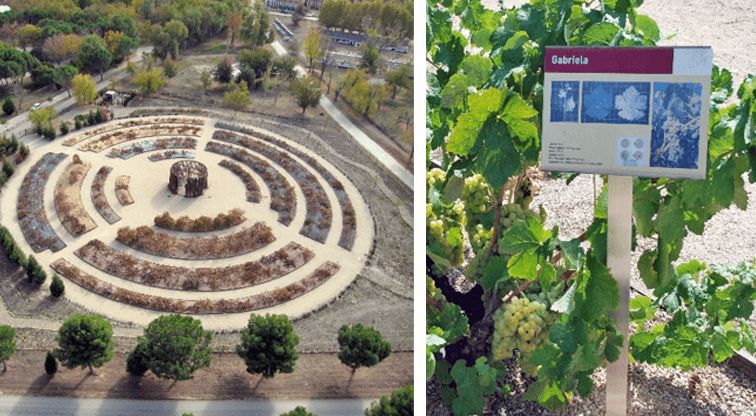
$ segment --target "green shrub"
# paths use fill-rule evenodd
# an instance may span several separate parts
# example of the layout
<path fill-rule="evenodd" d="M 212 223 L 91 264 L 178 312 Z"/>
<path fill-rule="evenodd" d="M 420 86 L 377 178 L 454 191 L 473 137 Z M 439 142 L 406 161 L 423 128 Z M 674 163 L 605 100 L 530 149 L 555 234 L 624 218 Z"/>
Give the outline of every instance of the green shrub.
<path fill-rule="evenodd" d="M 61 136 L 66 135 L 69 131 L 69 127 L 68 122 L 62 122 L 59 127 Z"/>
<path fill-rule="evenodd" d="M 146 354 L 145 345 L 142 343 L 138 343 L 136 347 L 130 352 L 127 358 L 127 367 L 126 369 L 129 374 L 140 377 L 144 375 L 149 368 L 148 367 L 147 363 L 149 359 Z"/>
<path fill-rule="evenodd" d="M 96 124 L 96 121 L 94 112 L 90 110 L 87 117 L 87 124 L 91 126 L 92 125 Z"/>
<path fill-rule="evenodd" d="M 10 97 L 6 97 L 6 98 L 3 104 L 2 109 L 5 114 L 9 116 L 15 112 L 16 111 L 16 107 L 14 103 Z"/>
<path fill-rule="evenodd" d="M 15 134 L 14 133 L 11 137 L 11 140 L 8 146 L 8 151 L 12 153 L 16 151 L 18 149 L 19 145 L 19 143 L 16 137 L 15 138 Z"/>
<path fill-rule="evenodd" d="M 57 372 L 58 366 L 57 361 L 55 358 L 54 354 L 50 351 L 48 350 L 46 357 L 44 367 L 45 365 L 45 370 L 48 375 L 52 376 Z"/>
<path fill-rule="evenodd" d="M 14 245 L 12 251 L 7 251 L 9 260 L 14 263 L 25 269 L 26 263 L 26 258 L 24 254 L 18 246 Z"/>
<path fill-rule="evenodd" d="M 50 291 L 52 295 L 57 298 L 61 297 L 64 293 L 65 287 L 63 282 L 57 274 L 54 274 L 50 286 Z"/>
<path fill-rule="evenodd" d="M 55 129 L 51 126 L 49 126 L 45 128 L 44 127 L 42 135 L 47 139 L 52 140 L 56 138 L 56 134 Z"/>
<path fill-rule="evenodd" d="M 4 159 L 3 162 L 2 170 L 4 174 L 8 177 L 10 177 L 14 174 L 15 170 L 15 169 L 11 163 L 6 159 Z"/>

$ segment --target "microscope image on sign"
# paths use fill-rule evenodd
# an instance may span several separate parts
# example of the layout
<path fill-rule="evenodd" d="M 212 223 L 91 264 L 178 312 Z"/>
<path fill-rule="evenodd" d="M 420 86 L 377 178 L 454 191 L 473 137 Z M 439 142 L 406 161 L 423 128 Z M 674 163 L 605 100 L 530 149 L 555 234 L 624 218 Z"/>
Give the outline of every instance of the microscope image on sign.
<path fill-rule="evenodd" d="M 619 166 L 626 166 L 643 167 L 648 166 L 648 138 L 620 137 L 617 139 L 616 158 L 616 164 Z"/>

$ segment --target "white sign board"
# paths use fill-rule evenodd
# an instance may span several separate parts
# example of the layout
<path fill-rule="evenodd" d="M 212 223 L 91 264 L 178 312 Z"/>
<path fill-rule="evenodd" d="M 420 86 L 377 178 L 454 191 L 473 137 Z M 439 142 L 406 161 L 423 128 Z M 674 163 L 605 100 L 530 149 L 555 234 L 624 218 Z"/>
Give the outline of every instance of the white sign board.
<path fill-rule="evenodd" d="M 685 48 L 546 47 L 542 149 L 542 170 L 634 176 L 703 179 L 706 174 L 710 90 L 711 86 L 712 48 L 691 47 Z"/>

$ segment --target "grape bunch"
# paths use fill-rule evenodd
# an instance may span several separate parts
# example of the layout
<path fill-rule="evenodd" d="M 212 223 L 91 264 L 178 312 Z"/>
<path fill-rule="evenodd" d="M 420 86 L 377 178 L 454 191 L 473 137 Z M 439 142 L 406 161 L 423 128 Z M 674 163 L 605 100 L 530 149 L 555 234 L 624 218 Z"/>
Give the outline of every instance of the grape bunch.
<path fill-rule="evenodd" d="M 445 178 L 445 174 L 442 170 L 434 168 L 426 172 L 426 194 L 430 187 L 434 187 L 439 188 L 442 183 L 444 182 Z"/>
<path fill-rule="evenodd" d="M 551 326 L 557 321 L 559 314 L 549 311 L 549 300 L 546 292 L 511 298 L 510 302 L 501 306 L 494 315 L 494 333 L 492 342 L 493 356 L 494 360 L 500 360 L 512 357 L 515 349 L 519 351 L 519 362 L 522 369 L 529 375 L 535 375 L 537 368 L 529 362 L 530 355 L 548 340 L 548 334 Z"/>
<path fill-rule="evenodd" d="M 486 228 L 480 221 L 480 217 L 484 214 L 490 211 L 493 206 L 493 191 L 491 187 L 479 173 L 466 178 L 461 199 L 465 206 L 466 216 L 467 220 L 466 229 L 473 252 L 478 253 L 483 247 L 492 237 L 492 228 Z"/>
<path fill-rule="evenodd" d="M 465 178 L 462 200 L 465 204 L 468 215 L 475 214 L 479 215 L 491 209 L 493 201 L 493 191 L 491 187 L 486 181 L 482 174 L 475 174 L 472 176 Z"/>
<path fill-rule="evenodd" d="M 461 203 L 455 202 L 451 208 L 442 208 L 440 215 L 433 211 L 431 202 L 426 204 L 426 237 L 428 246 L 438 245 L 442 248 L 444 257 L 450 262 L 453 267 L 460 267 L 463 261 L 464 244 L 461 237 L 461 230 L 464 223 L 464 209 Z M 445 268 L 437 264 L 436 265 L 437 270 L 442 274 L 446 273 Z M 459 238 L 453 238 L 451 233 L 456 233 Z"/>

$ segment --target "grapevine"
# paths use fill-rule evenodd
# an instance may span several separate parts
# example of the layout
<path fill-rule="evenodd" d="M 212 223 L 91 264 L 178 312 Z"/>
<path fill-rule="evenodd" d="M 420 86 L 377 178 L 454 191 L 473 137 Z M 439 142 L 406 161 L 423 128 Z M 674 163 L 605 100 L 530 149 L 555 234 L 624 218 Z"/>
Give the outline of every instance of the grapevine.
<path fill-rule="evenodd" d="M 428 0 L 427 5 L 427 153 L 438 152 L 441 168 L 428 171 L 426 217 L 428 272 L 440 283 L 447 269 L 460 266 L 466 237 L 474 254 L 464 269 L 465 277 L 476 285 L 466 296 L 456 296 L 452 288 L 445 291 L 446 304 L 428 298 L 428 315 L 451 321 L 450 308 L 467 318 L 465 335 L 448 336 L 430 324 L 428 359 L 437 364 L 431 377 L 444 386 L 444 394 L 458 416 L 483 413 L 484 395 L 491 393 L 492 377 L 502 374 L 501 359 L 516 355 L 521 368 L 537 377 L 525 397 L 551 409 L 565 405 L 575 392 L 587 397 L 592 391 L 590 376 L 597 367 L 617 359 L 623 340 L 608 314 L 619 304 L 619 289 L 607 266 L 607 206 L 597 202 L 593 223 L 577 238 L 563 241 L 557 228 L 545 228 L 546 212 L 530 206 L 538 180 L 543 92 L 544 51 L 546 45 L 654 46 L 662 37 L 654 20 L 636 11 L 637 2 L 623 1 L 534 0 L 513 10 L 495 11 L 485 9 L 478 0 Z M 641 255 L 638 267 L 646 286 L 654 291 L 654 299 L 641 297 L 631 303 L 631 318 L 640 323 L 652 318 L 659 307 L 674 315 L 673 320 L 646 332 L 641 330 L 629 340 L 632 357 L 639 361 L 684 368 L 706 365 L 710 353 L 720 362 L 742 347 L 754 351 L 754 335 L 742 320 L 751 313 L 750 295 L 756 292 L 756 271 L 749 265 L 728 268 L 690 264 L 673 267 L 688 233 L 702 234 L 707 219 L 732 204 L 744 210 L 748 202 L 742 177 L 756 183 L 756 77 L 750 75 L 737 90 L 737 103 L 723 105 L 734 92 L 730 71 L 715 67 L 712 73 L 707 174 L 705 181 L 635 178 L 633 191 L 634 232 L 658 243 Z M 697 334 L 693 340 L 679 335 L 692 331 Z"/>

